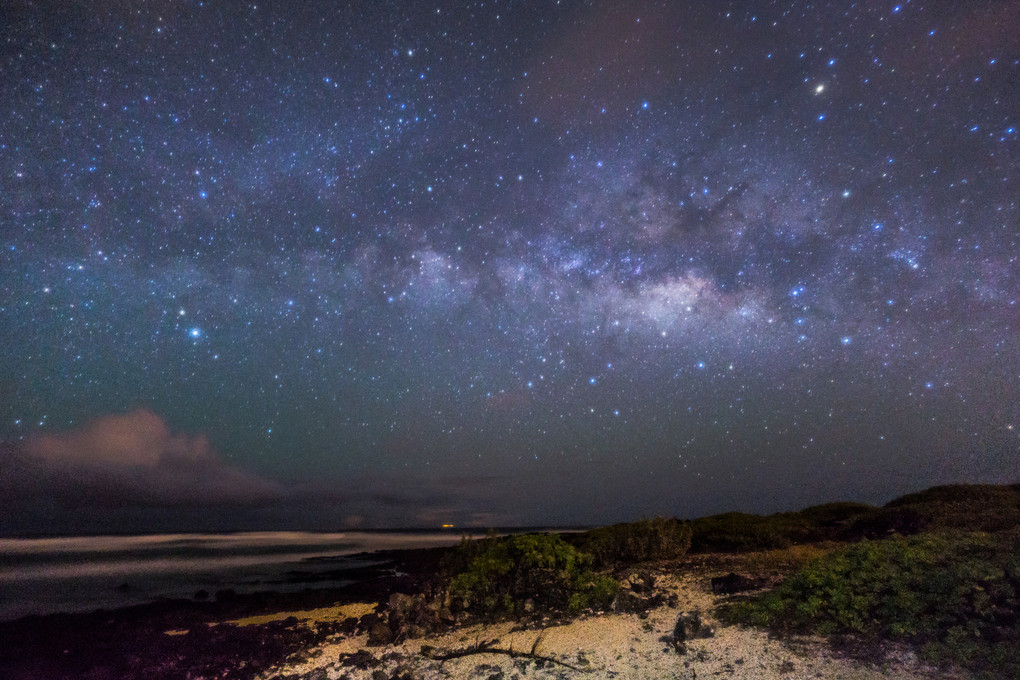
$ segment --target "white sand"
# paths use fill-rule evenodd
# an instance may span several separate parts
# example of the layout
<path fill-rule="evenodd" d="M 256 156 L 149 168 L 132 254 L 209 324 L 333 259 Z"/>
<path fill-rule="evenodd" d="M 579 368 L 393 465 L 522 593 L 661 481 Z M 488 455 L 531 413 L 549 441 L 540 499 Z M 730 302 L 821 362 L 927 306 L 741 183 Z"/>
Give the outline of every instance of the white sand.
<path fill-rule="evenodd" d="M 750 680 L 826 678 L 852 680 L 897 679 L 971 678 L 968 674 L 931 669 L 906 650 L 870 662 L 838 657 L 822 639 L 799 637 L 786 640 L 770 639 L 765 632 L 733 626 L 721 628 L 710 615 L 719 598 L 709 592 L 707 578 L 690 576 L 678 578 L 663 575 L 659 588 L 679 595 L 679 608 L 662 607 L 651 611 L 645 620 L 634 614 L 608 614 L 590 617 L 540 631 L 512 631 L 513 623 L 464 628 L 445 635 L 369 649 L 366 635 L 336 640 L 309 651 L 309 660 L 283 667 L 263 677 L 294 675 L 304 676 L 322 668 L 329 679 L 371 680 L 375 671 L 384 671 L 386 679 L 405 671 L 418 680 L 446 678 L 514 679 L 569 678 L 656 680 L 730 677 Z M 529 651 L 539 634 L 543 637 L 537 652 L 590 670 L 583 672 L 504 655 L 480 654 L 441 662 L 425 658 L 419 653 L 423 644 L 443 650 L 459 649 L 498 637 L 498 647 Z M 688 641 L 684 656 L 659 639 L 672 633 L 679 614 L 698 608 L 715 628 L 715 637 Z M 364 648 L 383 662 L 378 668 L 365 670 L 342 666 L 337 660 L 340 653 L 352 653 Z"/>

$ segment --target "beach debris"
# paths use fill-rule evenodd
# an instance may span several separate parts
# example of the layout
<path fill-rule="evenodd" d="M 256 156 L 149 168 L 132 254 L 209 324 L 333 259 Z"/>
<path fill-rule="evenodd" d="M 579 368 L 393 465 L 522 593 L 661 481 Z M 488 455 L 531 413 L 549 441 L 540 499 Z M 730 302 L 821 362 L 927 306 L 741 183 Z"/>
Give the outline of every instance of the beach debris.
<path fill-rule="evenodd" d="M 549 663 L 580 672 L 591 672 L 591 669 L 579 667 L 551 656 L 539 654 L 538 650 L 544 635 L 540 634 L 535 640 L 529 652 L 514 650 L 512 646 L 508 648 L 496 647 L 499 642 L 498 638 L 486 641 L 480 641 L 467 647 L 449 650 L 440 650 L 428 645 L 423 645 L 420 651 L 421 655 L 431 660 L 441 661 L 481 654 L 496 654 L 508 656 L 514 659 L 529 659 L 539 662 Z"/>

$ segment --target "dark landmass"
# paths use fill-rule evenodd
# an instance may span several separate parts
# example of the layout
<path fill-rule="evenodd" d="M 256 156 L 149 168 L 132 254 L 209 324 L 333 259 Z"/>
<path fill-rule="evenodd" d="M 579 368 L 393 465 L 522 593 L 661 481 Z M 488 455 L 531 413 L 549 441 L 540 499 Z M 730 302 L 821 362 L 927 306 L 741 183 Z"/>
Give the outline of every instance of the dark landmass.
<path fill-rule="evenodd" d="M 880 644 L 885 639 L 916 645 L 936 662 L 962 664 L 990 677 L 1009 677 L 1020 670 L 1020 656 L 1008 652 L 1020 641 L 1020 485 L 948 485 L 905 496 L 880 507 L 840 502 L 769 516 L 729 513 L 687 521 L 658 518 L 570 534 L 529 534 L 469 541 L 458 547 L 389 551 L 360 555 L 363 565 L 336 570 L 329 578 L 353 581 L 349 587 L 241 594 L 228 591 L 92 613 L 32 616 L 0 624 L 0 677 L 16 680 L 44 678 L 92 679 L 213 677 L 237 680 L 252 678 L 336 636 L 368 633 L 370 645 L 423 636 L 468 622 L 495 618 L 566 617 L 604 608 L 638 612 L 665 605 L 649 575 L 652 571 L 709 574 L 714 593 L 732 595 L 731 620 L 766 626 L 777 631 L 804 630 L 840 636 L 848 646 Z M 311 624 L 293 617 L 244 626 L 227 622 L 248 617 L 314 609 L 357 602 L 379 602 L 375 614 Z M 852 578 L 857 585 L 852 608 L 836 602 Z M 951 582 L 951 596 L 926 587 Z M 865 592 L 894 582 L 899 592 Z M 978 641 L 957 639 L 962 631 L 978 631 Z M 912 609 L 889 613 L 889 599 Z M 811 590 L 816 582 L 829 583 L 827 592 Z M 925 608 L 938 607 L 936 623 Z"/>
<path fill-rule="evenodd" d="M 392 592 L 418 592 L 435 570 L 446 548 L 385 551 L 353 556 L 371 562 L 371 566 L 358 566 L 336 571 L 329 577 L 355 581 L 346 587 L 283 593 L 269 591 L 245 594 L 223 591 L 198 599 L 167 599 L 148 604 L 85 613 L 30 616 L 0 624 L 0 676 L 9 680 L 87 678 L 95 680 L 134 678 L 174 679 L 205 676 L 236 680 L 246 679 L 337 632 L 330 626 L 311 628 L 291 619 L 252 626 L 229 625 L 221 622 L 277 612 L 303 610 L 362 601 L 385 601 Z"/>

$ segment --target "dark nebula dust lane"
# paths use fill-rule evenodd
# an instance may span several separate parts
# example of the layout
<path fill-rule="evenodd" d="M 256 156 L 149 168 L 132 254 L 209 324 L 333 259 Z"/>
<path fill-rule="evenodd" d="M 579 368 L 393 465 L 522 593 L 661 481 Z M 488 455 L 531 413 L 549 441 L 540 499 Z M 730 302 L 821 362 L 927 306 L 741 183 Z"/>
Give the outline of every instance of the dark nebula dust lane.
<path fill-rule="evenodd" d="M 688 515 L 730 509 L 773 511 L 842 497 L 877 502 L 910 490 L 949 481 L 1016 481 L 1020 473 L 1020 7 L 1010 0 L 869 2 L 486 2 L 468 3 L 6 2 L 0 14 L 0 435 L 6 442 L 0 483 L 17 513 L 11 532 L 58 527 L 85 507 L 115 526 L 158 524 L 368 525 L 595 523 L 661 513 Z"/>

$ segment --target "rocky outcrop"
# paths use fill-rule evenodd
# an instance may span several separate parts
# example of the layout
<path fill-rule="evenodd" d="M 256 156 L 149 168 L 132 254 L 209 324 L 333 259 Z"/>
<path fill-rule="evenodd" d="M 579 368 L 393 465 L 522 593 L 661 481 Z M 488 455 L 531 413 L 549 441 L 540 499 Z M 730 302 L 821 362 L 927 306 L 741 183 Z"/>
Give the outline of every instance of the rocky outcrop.
<path fill-rule="evenodd" d="M 686 654 L 686 642 L 695 639 L 715 638 L 714 628 L 703 620 L 701 612 L 695 609 L 688 613 L 682 613 L 678 618 L 671 636 L 665 636 L 662 640 L 672 645 L 679 654 Z"/>

